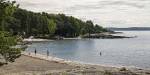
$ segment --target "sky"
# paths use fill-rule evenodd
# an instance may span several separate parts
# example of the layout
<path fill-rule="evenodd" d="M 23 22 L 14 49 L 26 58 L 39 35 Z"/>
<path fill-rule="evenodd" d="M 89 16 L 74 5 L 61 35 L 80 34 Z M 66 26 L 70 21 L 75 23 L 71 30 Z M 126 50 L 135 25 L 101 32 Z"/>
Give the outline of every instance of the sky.
<path fill-rule="evenodd" d="M 105 27 L 150 27 L 150 0 L 16 0 L 19 5 L 20 3 L 20 8 L 26 9 L 31 11 L 38 12 L 56 13 L 63 13 L 69 16 L 73 16 L 83 20 L 91 20 L 95 23 Z"/>

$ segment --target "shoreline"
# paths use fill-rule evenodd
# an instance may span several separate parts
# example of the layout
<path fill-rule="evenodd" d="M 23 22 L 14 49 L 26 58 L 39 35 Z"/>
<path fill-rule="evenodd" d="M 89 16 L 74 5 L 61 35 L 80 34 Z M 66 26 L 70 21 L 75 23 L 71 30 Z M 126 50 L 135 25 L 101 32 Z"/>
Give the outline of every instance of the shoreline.
<path fill-rule="evenodd" d="M 39 39 L 41 38 L 34 39 L 30 39 L 26 38 L 22 40 L 24 41 L 22 42 L 44 42 L 53 41 L 55 40 L 45 39 Z"/>
<path fill-rule="evenodd" d="M 101 64 L 85 63 L 86 62 L 75 61 L 67 60 L 60 58 L 52 56 L 51 55 L 47 57 L 46 55 L 40 54 L 36 54 L 36 55 L 33 53 L 31 51 L 29 56 L 29 52 L 23 52 L 22 55 L 24 55 L 35 58 L 44 60 L 49 61 L 54 61 L 60 63 L 64 63 L 72 65 L 85 65 L 98 66 L 106 67 L 115 68 L 121 68 L 134 69 L 139 69 L 146 70 L 150 70 L 150 69 L 147 69 L 134 66 L 128 66 L 118 65 L 114 66 L 116 65 Z"/>
<path fill-rule="evenodd" d="M 124 35 L 118 35 L 118 34 L 123 34 L 123 32 L 114 32 L 114 33 L 111 33 L 111 32 L 103 32 L 103 33 L 92 34 L 89 36 L 88 35 L 82 35 L 83 36 L 73 37 L 73 38 L 66 38 L 66 37 L 64 37 L 61 40 L 79 40 L 79 39 L 89 39 L 90 38 L 90 39 L 122 39 L 122 38 L 134 38 L 138 36 L 124 36 Z M 48 41 L 55 41 L 54 39 L 42 39 L 42 38 L 25 38 L 23 39 L 23 42 L 48 42 Z M 60 40 L 58 39 L 58 40 Z M 117 35 L 116 34 L 117 34 Z"/>
<path fill-rule="evenodd" d="M 115 67 L 108 65 L 98 65 L 88 64 L 72 61 L 66 60 L 59 58 L 51 56 L 47 57 L 47 56 L 41 54 L 37 54 L 35 55 L 34 53 L 22 52 L 22 54 L 20 58 L 16 59 L 16 61 L 0 67 L 0 75 L 150 75 L 150 70 L 138 69 L 134 69 L 123 67 Z"/>

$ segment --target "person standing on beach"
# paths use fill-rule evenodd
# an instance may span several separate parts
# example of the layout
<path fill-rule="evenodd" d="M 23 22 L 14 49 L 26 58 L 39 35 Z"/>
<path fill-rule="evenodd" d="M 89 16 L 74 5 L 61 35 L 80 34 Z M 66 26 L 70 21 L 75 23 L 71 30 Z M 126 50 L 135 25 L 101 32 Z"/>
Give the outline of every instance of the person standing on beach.
<path fill-rule="evenodd" d="M 47 50 L 47 56 L 49 56 L 49 50 Z"/>
<path fill-rule="evenodd" d="M 37 50 L 36 52 L 36 47 L 34 53 L 35 51 L 35 56 L 37 52 Z"/>

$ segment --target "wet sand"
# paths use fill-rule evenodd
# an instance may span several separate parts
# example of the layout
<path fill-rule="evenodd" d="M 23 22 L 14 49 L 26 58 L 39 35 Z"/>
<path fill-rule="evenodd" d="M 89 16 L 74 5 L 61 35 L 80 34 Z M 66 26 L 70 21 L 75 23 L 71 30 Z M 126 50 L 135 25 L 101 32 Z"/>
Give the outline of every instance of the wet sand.
<path fill-rule="evenodd" d="M 17 59 L 14 63 L 10 63 L 7 65 L 3 65 L 5 66 L 0 67 L 0 75 L 150 75 L 150 70 L 136 69 L 137 68 L 128 69 L 113 67 L 104 66 L 96 65 L 82 64 L 74 62 L 69 61 L 65 61 L 65 60 L 53 57 L 49 57 L 38 54 L 36 55 L 31 53 L 30 55 L 27 53 L 23 53 L 21 57 Z"/>

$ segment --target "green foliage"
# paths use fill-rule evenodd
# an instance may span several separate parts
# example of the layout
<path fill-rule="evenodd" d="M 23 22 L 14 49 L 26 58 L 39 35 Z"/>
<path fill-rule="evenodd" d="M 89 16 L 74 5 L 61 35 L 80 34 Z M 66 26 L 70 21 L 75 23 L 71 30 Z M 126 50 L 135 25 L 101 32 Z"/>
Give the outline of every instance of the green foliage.
<path fill-rule="evenodd" d="M 1 57 L 5 59 L 6 63 L 9 62 L 14 62 L 16 58 L 18 58 L 21 54 L 21 49 L 14 48 L 15 45 L 16 47 L 17 41 L 16 37 L 15 37 L 11 35 L 7 32 L 2 32 L 1 30 L 0 35 L 0 53 Z"/>
<path fill-rule="evenodd" d="M 2 30 L 8 31 L 14 34 L 24 35 L 22 36 L 27 37 L 31 36 L 40 37 L 44 37 L 48 35 L 50 36 L 52 35 L 56 36 L 54 35 L 65 37 L 76 37 L 80 35 L 83 35 L 89 33 L 89 34 L 96 33 L 104 32 L 105 30 L 105 29 L 98 25 L 94 25 L 92 21 L 87 21 L 85 22 L 81 20 L 71 16 L 67 16 L 63 14 L 49 14 L 44 12 L 40 13 L 36 13 L 22 9 L 19 8 L 16 9 L 17 6 L 15 6 L 15 2 L 10 2 L 7 4 L 11 5 L 7 8 L 3 8 L 3 10 L 8 11 L 6 12 L 0 12 L 4 14 L 5 13 L 5 20 L 3 17 L 3 20 L 0 20 L 1 26 L 0 24 Z M 15 9 L 17 10 L 15 11 L 14 11 Z M 9 13 L 9 15 L 7 15 L 8 13 Z M 3 2 L 5 2 L 4 0 Z M 25 32 L 25 36 L 24 34 Z M 11 15 L 13 16 L 10 16 Z"/>
<path fill-rule="evenodd" d="M 96 24 L 94 28 L 94 33 L 107 32 L 107 30 L 101 26 L 100 26 Z"/>
<path fill-rule="evenodd" d="M 94 33 L 94 26 L 93 22 L 89 20 L 90 21 L 86 21 L 84 28 L 82 31 L 83 34 L 90 33 L 88 34 Z"/>
<path fill-rule="evenodd" d="M 102 27 L 98 25 L 94 25 L 92 21 L 89 21 L 91 20 L 85 22 L 79 19 L 75 18 L 71 16 L 67 16 L 63 14 L 49 14 L 44 12 L 40 13 L 36 13 L 29 11 L 18 8 L 17 9 L 18 5 L 15 4 L 15 1 L 11 2 L 12 1 L 0 0 L 0 30 L 5 31 L 3 30 L 8 31 L 14 34 L 24 35 L 22 36 L 27 37 L 32 36 L 39 37 L 43 37 L 49 35 L 49 36 L 54 35 L 56 35 L 66 37 L 76 37 L 80 35 L 83 35 L 88 33 L 90 34 L 94 33 L 98 33 L 108 31 Z M 24 34 L 25 32 L 25 36 Z"/>
<path fill-rule="evenodd" d="M 51 20 L 49 20 L 48 23 L 48 28 L 50 35 L 54 34 L 56 29 L 56 24 L 53 19 Z"/>
<path fill-rule="evenodd" d="M 15 5 L 15 1 L 9 2 L 11 1 L 1 0 L 0 1 L 0 31 L 1 29 L 0 34 L 0 57 L 1 57 L 7 62 L 5 63 L 10 62 L 14 62 L 16 58 L 18 58 L 21 54 L 21 50 L 13 47 L 16 46 L 17 42 L 17 38 L 11 35 L 7 32 L 4 32 L 4 31 L 6 27 L 8 32 L 9 30 L 11 27 L 14 28 L 17 26 L 13 27 L 15 26 L 11 26 L 19 23 L 15 18 L 11 17 L 11 16 L 15 10 L 17 6 Z"/>
<path fill-rule="evenodd" d="M 5 26 L 5 30 L 13 33 L 16 34 L 20 31 L 21 31 L 20 28 L 20 21 L 13 17 L 10 17 L 6 19 Z"/>
<path fill-rule="evenodd" d="M 54 36 L 56 35 L 64 37 L 76 37 L 80 35 L 83 35 L 89 33 L 95 33 L 104 32 L 105 29 L 102 27 L 98 25 L 94 25 L 92 21 L 89 21 L 85 22 L 79 19 L 75 18 L 71 16 L 67 16 L 63 14 L 49 14 L 44 12 L 40 13 L 36 13 L 29 11 L 18 8 L 14 13 L 13 16 L 14 19 L 8 22 L 7 23 L 8 28 L 5 29 L 8 29 L 9 27 L 9 31 L 13 33 L 16 32 L 21 33 L 25 32 L 26 33 L 25 37 L 33 36 L 38 37 L 43 37 L 49 35 L 49 36 L 54 35 Z M 14 22 L 11 22 L 12 21 Z"/>
<path fill-rule="evenodd" d="M 124 67 L 120 68 L 120 71 L 126 71 L 128 70 Z"/>
<path fill-rule="evenodd" d="M 15 5 L 15 1 L 9 2 L 11 1 L 1 0 L 0 1 L 0 30 L 5 30 L 5 25 L 4 27 L 5 20 L 6 18 L 12 15 L 16 8 L 17 7 L 19 6 L 17 5 Z"/>

